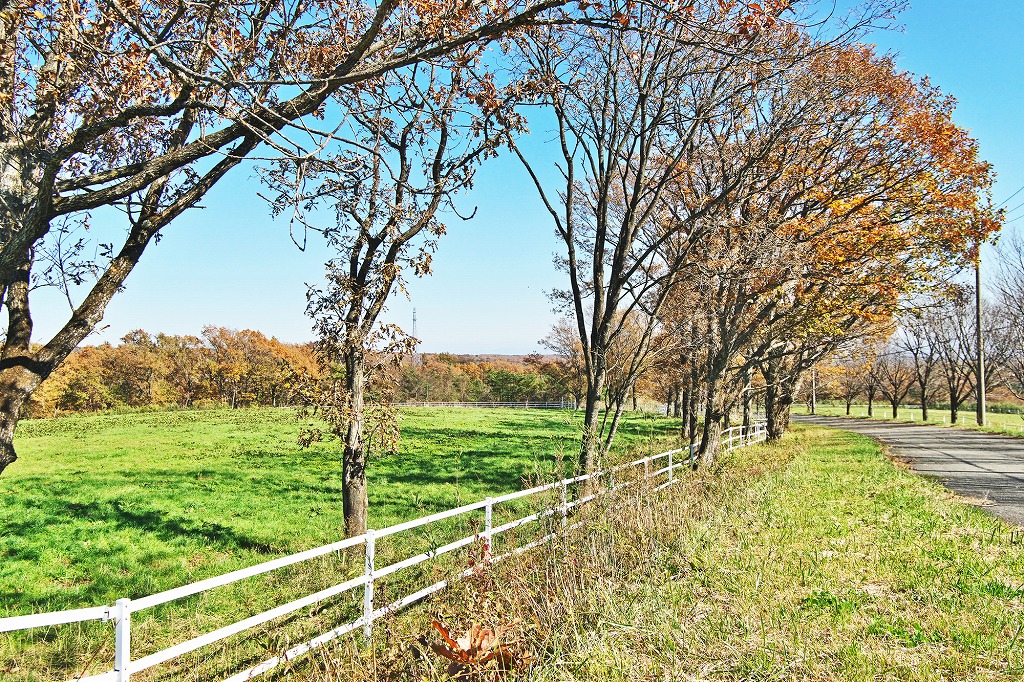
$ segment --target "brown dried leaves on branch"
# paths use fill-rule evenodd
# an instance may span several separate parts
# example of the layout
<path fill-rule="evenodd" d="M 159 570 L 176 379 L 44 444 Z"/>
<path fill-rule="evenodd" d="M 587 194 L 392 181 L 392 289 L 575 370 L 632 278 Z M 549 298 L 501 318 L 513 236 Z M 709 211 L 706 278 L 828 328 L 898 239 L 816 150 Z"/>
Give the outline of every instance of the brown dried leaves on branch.
<path fill-rule="evenodd" d="M 438 655 L 450 661 L 447 670 L 452 677 L 458 679 L 466 679 L 483 675 L 490 679 L 502 679 L 511 671 L 525 667 L 530 661 L 530 654 L 520 651 L 513 643 L 502 641 L 511 626 L 500 626 L 493 628 L 483 627 L 474 623 L 462 638 L 454 639 L 449 629 L 435 619 L 430 625 L 439 632 L 443 642 L 429 644 L 430 648 Z"/>

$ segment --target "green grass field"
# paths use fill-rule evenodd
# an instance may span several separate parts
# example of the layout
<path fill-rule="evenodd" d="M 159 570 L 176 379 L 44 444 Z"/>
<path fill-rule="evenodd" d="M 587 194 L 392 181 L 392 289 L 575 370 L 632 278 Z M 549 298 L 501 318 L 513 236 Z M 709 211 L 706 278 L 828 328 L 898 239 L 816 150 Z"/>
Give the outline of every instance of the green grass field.
<path fill-rule="evenodd" d="M 449 679 L 431 654 L 414 656 L 417 637 L 430 636 L 429 615 L 438 612 L 451 626 L 464 629 L 474 622 L 514 624 L 518 641 L 532 643 L 535 664 L 528 678 L 542 681 L 664 679 L 755 680 L 1012 680 L 1024 677 L 1024 532 L 993 518 L 939 486 L 892 465 L 875 442 L 853 434 L 798 425 L 782 444 L 737 451 L 715 471 L 701 472 L 621 517 L 606 518 L 546 550 L 497 564 L 483 594 L 467 585 L 381 624 L 370 648 L 353 639 L 282 672 L 304 682 L 356 679 Z M 93 416 L 27 423 L 19 435 L 22 460 L 0 478 L 3 498 L 0 591 L 8 615 L 107 602 L 118 595 L 139 596 L 336 539 L 341 526 L 336 443 L 323 443 L 305 452 L 294 445 L 299 425 L 288 411 L 258 410 Z M 411 410 L 405 416 L 402 454 L 374 459 L 371 470 L 371 522 L 378 527 L 557 475 L 559 455 L 572 455 L 579 426 L 573 414 L 535 411 Z M 291 595 L 306 594 L 361 569 L 361 554 L 343 555 L 141 614 L 133 623 L 133 650 L 144 653 L 259 611 Z M 0 639 L 0 679 L 15 682 L 56 679 L 108 669 L 113 646 L 109 624 L 47 629 L 42 640 L 15 635 Z M 357 614 L 360 594 L 228 641 L 227 646 L 184 659 L 161 676 L 141 675 L 137 679 L 216 679 Z M 635 416 L 626 424 L 623 445 L 661 451 L 675 426 L 669 420 Z M 380 595 L 397 594 L 408 586 L 379 584 Z"/>
<path fill-rule="evenodd" d="M 304 451 L 296 445 L 300 425 L 291 410 L 257 409 L 249 410 L 181 411 L 71 417 L 22 423 L 15 443 L 21 458 L 0 477 L 0 614 L 8 616 L 113 603 L 118 596 L 136 598 L 343 538 L 341 467 L 337 441 L 319 443 Z M 570 470 L 581 422 L 577 413 L 539 410 L 405 409 L 399 452 L 374 456 L 369 464 L 370 526 L 378 528 L 522 487 L 524 481 L 552 480 L 564 457 Z M 319 567 L 321 577 L 286 571 L 279 577 L 260 579 L 186 601 L 180 607 L 192 615 L 187 619 L 175 619 L 177 605 L 138 615 L 139 650 L 257 612 L 268 602 L 314 591 L 335 575 L 351 573 L 346 557 L 334 565 Z M 96 625 L 51 632 L 54 642 L 41 654 L 26 636 L 13 636 L 0 652 L 0 678 L 4 678 L 5 657 L 29 679 L 28 665 L 49 668 L 51 678 L 65 675 L 94 653 L 109 627 Z M 676 426 L 666 418 L 631 414 L 622 426 L 619 448 L 658 449 Z"/>
<path fill-rule="evenodd" d="M 1019 530 L 967 504 L 940 485 L 895 467 L 882 454 L 878 443 L 850 433 L 808 428 L 799 430 L 788 448 L 796 456 L 786 467 L 752 485 L 744 496 L 735 496 L 713 523 L 694 528 L 689 536 L 694 565 L 705 567 L 698 580 L 700 590 L 665 595 L 683 610 L 712 610 L 688 628 L 691 656 L 701 647 L 727 652 L 714 666 L 736 679 L 949 680 L 1011 680 L 1024 674 L 1024 544 Z"/>

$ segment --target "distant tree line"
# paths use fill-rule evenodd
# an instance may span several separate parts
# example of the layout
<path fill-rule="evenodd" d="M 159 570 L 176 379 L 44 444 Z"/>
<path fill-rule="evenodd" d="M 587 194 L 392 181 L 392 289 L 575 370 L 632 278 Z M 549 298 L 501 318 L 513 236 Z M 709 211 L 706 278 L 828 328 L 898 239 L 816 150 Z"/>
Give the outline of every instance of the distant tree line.
<path fill-rule="evenodd" d="M 572 404 L 581 401 L 580 376 L 559 359 L 533 354 L 522 358 L 478 360 L 476 356 L 464 356 L 443 353 L 423 355 L 417 362 L 405 362 L 400 369 L 399 396 L 402 401 L 445 402 L 554 402 L 567 400 Z"/>
<path fill-rule="evenodd" d="M 155 334 L 140 330 L 130 332 L 117 344 L 81 347 L 40 387 L 30 404 L 31 416 L 52 416 L 63 412 L 94 411 L 122 407 L 176 406 L 185 408 L 220 404 L 232 407 L 285 405 L 293 402 L 301 385 L 316 373 L 316 365 L 310 346 L 283 343 L 253 330 L 236 330 L 208 325 L 200 336 Z"/>
<path fill-rule="evenodd" d="M 312 344 L 287 344 L 256 331 L 207 326 L 199 336 L 132 331 L 117 343 L 83 347 L 75 351 L 64 365 L 45 382 L 29 405 L 31 417 L 49 417 L 71 412 L 89 412 L 120 408 L 172 407 L 203 407 L 300 406 L 306 402 L 312 388 L 332 380 L 317 362 Z M 386 383 L 397 385 L 396 401 L 469 402 L 580 401 L 581 378 L 559 358 L 536 354 L 520 357 L 457 355 L 444 353 L 409 356 L 394 368 Z M 380 387 L 372 382 L 369 389 L 374 394 Z"/>

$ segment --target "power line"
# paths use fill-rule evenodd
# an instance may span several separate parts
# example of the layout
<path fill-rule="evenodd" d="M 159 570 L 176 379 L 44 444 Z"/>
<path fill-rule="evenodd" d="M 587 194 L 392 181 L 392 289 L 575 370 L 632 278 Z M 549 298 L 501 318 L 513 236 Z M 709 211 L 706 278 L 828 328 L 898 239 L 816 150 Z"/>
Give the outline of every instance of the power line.
<path fill-rule="evenodd" d="M 1011 209 L 1007 210 L 1006 213 L 1008 215 L 1021 208 L 1024 207 L 1024 203 L 1022 203 Z"/>
<path fill-rule="evenodd" d="M 999 208 L 1003 206 L 1023 191 L 1024 191 L 1024 186 L 1021 186 L 1018 190 L 1011 195 L 1005 200 L 999 204 L 996 208 Z"/>

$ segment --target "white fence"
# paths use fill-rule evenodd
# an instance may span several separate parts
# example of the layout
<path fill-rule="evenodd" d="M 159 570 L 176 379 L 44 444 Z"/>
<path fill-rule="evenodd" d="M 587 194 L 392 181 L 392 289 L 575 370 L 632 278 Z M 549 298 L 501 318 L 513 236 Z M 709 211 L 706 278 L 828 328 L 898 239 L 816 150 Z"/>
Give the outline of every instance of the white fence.
<path fill-rule="evenodd" d="M 560 527 L 567 528 L 570 511 L 628 483 L 614 486 L 614 473 L 642 468 L 644 478 L 653 482 L 663 478 L 653 489 L 658 491 L 674 483 L 676 469 L 692 466 L 696 445 L 642 458 L 617 467 L 483 500 L 378 530 L 368 530 L 365 534 L 138 599 L 119 598 L 114 604 L 56 612 L 0 618 L 0 633 L 89 621 L 114 621 L 115 635 L 114 668 L 106 673 L 76 679 L 93 682 L 128 682 L 130 676 L 291 613 L 361 587 L 363 591 L 363 614 L 359 619 L 341 625 L 230 677 L 225 682 L 248 680 L 359 628 L 369 637 L 375 620 L 399 610 L 447 587 L 449 580 L 442 580 L 381 607 L 374 603 L 374 581 L 480 541 L 493 562 L 524 552 L 551 540 L 557 533 L 553 532 L 499 555 L 493 555 L 494 538 L 513 529 L 551 517 L 560 517 Z M 361 575 L 250 617 L 137 659 L 131 659 L 131 620 L 134 613 L 359 545 L 364 545 L 365 565 Z M 375 566 L 376 542 L 382 538 L 480 510 L 484 511 L 484 526 L 481 532 L 433 548 L 383 567 Z M 512 501 L 556 492 L 560 500 L 557 505 L 497 526 L 493 526 L 494 508 Z M 741 426 L 722 431 L 721 450 L 726 451 L 766 440 L 765 425 L 758 423 L 745 432 Z M 570 500 L 568 489 L 585 481 L 608 480 L 607 487 L 580 499 Z M 470 568 L 455 577 L 462 578 L 472 573 Z M 688 450 L 682 460 L 675 457 Z"/>
<path fill-rule="evenodd" d="M 407 407 L 423 407 L 490 408 L 537 409 L 575 409 L 576 405 L 571 401 L 562 400 L 557 402 L 530 401 L 512 402 L 408 402 L 399 403 L 398 406 Z"/>

